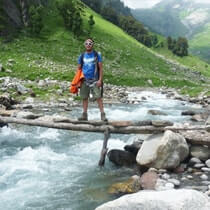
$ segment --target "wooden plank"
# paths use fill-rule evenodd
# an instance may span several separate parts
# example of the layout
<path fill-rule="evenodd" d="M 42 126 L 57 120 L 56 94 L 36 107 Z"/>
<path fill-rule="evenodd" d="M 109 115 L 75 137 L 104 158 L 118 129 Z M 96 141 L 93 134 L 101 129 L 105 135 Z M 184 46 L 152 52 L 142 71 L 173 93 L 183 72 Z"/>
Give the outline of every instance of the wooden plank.
<path fill-rule="evenodd" d="M 122 127 L 133 126 L 152 125 L 152 121 L 151 120 L 141 121 L 122 121 L 124 120 L 118 121 L 99 121 L 95 120 L 83 121 L 79 121 L 74 119 L 64 118 L 56 118 L 52 120 L 56 123 L 65 123 L 82 124 L 89 124 L 97 126 L 104 125 L 111 125 L 115 127 Z"/>
<path fill-rule="evenodd" d="M 101 125 L 83 124 L 83 122 L 80 123 L 82 124 L 64 123 L 56 123 L 52 121 L 48 122 L 39 120 L 38 119 L 32 120 L 20 119 L 9 117 L 1 117 L 0 115 L 0 122 L 5 123 L 11 123 L 22 124 L 32 126 L 36 126 L 52 128 L 68 130 L 80 131 L 91 132 L 100 132 L 104 133 L 108 127 L 110 131 L 110 133 L 129 134 L 135 133 L 138 134 L 147 134 L 164 132 L 166 130 L 178 131 L 183 130 L 205 130 L 209 132 L 210 132 L 210 126 L 195 126 L 177 127 L 173 126 L 161 127 L 149 126 L 151 125 L 145 126 L 137 126 L 117 127 L 110 125 L 103 124 Z"/>
<path fill-rule="evenodd" d="M 52 121 L 48 122 L 39 120 L 38 119 L 32 120 L 20 119 L 9 117 L 0 117 L 0 122 L 5 123 L 11 123 L 27 125 L 32 126 L 36 126 L 52 128 L 68 130 L 80 131 L 91 132 L 100 132 L 104 133 L 107 127 L 110 129 L 110 133 L 119 133 L 123 134 L 140 133 L 147 134 L 155 132 L 163 132 L 165 128 L 150 126 L 134 126 L 120 127 L 116 127 L 109 125 L 103 125 L 105 124 L 99 125 L 85 124 L 84 125 L 82 121 L 81 124 L 65 123 L 56 123 Z"/>

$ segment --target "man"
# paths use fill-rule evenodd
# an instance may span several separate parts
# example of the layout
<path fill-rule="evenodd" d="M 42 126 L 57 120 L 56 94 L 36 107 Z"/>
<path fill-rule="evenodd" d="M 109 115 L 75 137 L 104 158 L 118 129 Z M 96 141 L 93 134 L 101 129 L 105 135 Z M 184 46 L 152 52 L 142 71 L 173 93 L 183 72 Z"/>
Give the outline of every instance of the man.
<path fill-rule="evenodd" d="M 88 116 L 87 112 L 88 108 L 88 100 L 91 94 L 95 100 L 96 98 L 101 114 L 101 120 L 103 121 L 107 121 L 104 111 L 102 96 L 103 75 L 102 60 L 101 55 L 93 50 L 94 41 L 93 40 L 89 38 L 84 43 L 86 50 L 84 53 L 79 56 L 78 61 L 78 68 L 82 70 L 84 75 L 84 79 L 81 85 L 80 91 L 80 95 L 83 101 L 83 111 L 82 116 L 77 120 L 88 120 Z"/>

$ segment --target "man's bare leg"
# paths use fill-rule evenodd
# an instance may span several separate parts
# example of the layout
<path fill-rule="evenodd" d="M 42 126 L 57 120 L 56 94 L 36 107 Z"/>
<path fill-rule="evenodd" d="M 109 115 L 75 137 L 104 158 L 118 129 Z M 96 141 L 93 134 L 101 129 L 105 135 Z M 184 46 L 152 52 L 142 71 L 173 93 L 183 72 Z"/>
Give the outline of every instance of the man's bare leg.
<path fill-rule="evenodd" d="M 98 98 L 100 99 L 97 99 L 98 106 L 100 110 L 101 113 L 105 112 L 104 111 L 103 102 L 102 98 Z"/>
<path fill-rule="evenodd" d="M 88 99 L 83 99 L 83 111 L 82 116 L 78 118 L 78 120 L 82 121 L 86 120 L 84 121 L 88 120 L 87 110 L 88 108 Z"/>
<path fill-rule="evenodd" d="M 88 105 L 88 99 L 83 99 L 83 112 L 86 113 L 87 113 Z"/>
<path fill-rule="evenodd" d="M 100 110 L 101 114 L 101 120 L 103 121 L 107 121 L 104 110 L 103 102 L 102 98 L 98 98 L 100 99 L 97 99 L 98 106 Z"/>

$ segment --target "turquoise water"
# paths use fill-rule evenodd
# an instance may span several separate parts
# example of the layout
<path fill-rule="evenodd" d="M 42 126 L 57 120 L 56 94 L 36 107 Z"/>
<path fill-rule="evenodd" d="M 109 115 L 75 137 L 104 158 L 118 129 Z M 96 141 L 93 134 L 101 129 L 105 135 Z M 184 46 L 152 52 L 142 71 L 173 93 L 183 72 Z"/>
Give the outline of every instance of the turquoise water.
<path fill-rule="evenodd" d="M 99 168 L 98 163 L 103 142 L 103 134 L 72 131 L 68 131 L 18 125 L 11 125 L 8 127 L 0 128 L 0 210 L 68 210 L 91 210 L 103 203 L 114 198 L 108 195 L 107 191 L 112 183 L 124 180 L 134 174 L 132 169 L 116 167 L 106 159 L 105 168 Z M 105 110 L 109 119 L 116 120 L 136 120 L 157 119 L 170 120 L 174 122 L 183 122 L 189 119 L 185 116 L 181 116 L 181 111 L 191 109 L 199 109 L 201 108 L 184 102 L 166 99 L 163 95 L 146 92 L 148 96 L 148 100 L 139 104 L 131 105 L 106 105 Z M 112 135 L 108 143 L 108 149 L 123 149 L 124 145 L 132 143 L 136 135 Z M 71 117 L 77 117 L 81 112 L 81 108 L 77 108 L 70 112 L 65 112 L 62 110 L 55 110 L 46 114 L 56 113 Z M 148 109 L 157 109 L 166 112 L 169 116 L 152 116 L 147 114 Z M 89 113 L 89 119 L 99 119 L 99 114 L 98 109 L 94 106 L 90 106 Z M 141 97 L 138 94 L 130 97 Z"/>

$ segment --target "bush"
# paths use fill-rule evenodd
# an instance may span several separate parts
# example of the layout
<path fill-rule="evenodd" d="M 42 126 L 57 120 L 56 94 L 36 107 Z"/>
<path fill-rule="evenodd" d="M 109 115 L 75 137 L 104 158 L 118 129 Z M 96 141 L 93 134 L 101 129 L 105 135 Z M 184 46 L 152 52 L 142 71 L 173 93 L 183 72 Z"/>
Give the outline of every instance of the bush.
<path fill-rule="evenodd" d="M 75 1 L 73 0 L 57 0 L 56 2 L 56 6 L 60 14 L 63 18 L 64 22 L 66 28 L 70 30 L 77 36 L 79 36 L 82 32 L 82 18 L 80 12 L 80 8 L 77 8 L 77 5 Z"/>
<path fill-rule="evenodd" d="M 37 6 L 32 5 L 29 9 L 29 29 L 32 34 L 36 35 L 40 34 L 41 31 L 43 27 L 43 22 L 42 17 L 43 7 L 41 5 Z"/>
<path fill-rule="evenodd" d="M 92 29 L 93 31 L 93 27 L 95 23 L 93 16 L 94 15 L 90 15 L 89 18 L 88 22 L 89 26 L 89 32 L 88 32 L 90 36 Z"/>
<path fill-rule="evenodd" d="M 3 2 L 4 1 L 0 0 L 0 33 L 5 29 L 6 25 L 6 19 L 5 14 L 3 8 Z"/>

